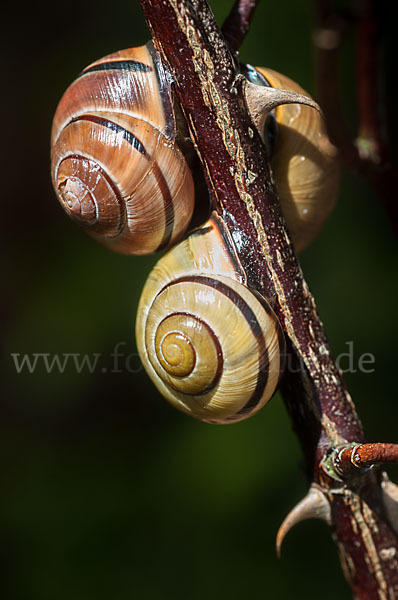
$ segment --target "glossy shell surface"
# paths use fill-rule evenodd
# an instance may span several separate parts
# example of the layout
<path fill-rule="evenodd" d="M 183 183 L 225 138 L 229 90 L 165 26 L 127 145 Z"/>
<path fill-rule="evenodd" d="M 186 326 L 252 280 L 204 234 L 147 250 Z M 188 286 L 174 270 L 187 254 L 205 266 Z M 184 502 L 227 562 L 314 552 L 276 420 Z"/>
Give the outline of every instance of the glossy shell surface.
<path fill-rule="evenodd" d="M 265 299 L 246 287 L 237 257 L 219 218 L 214 217 L 202 228 L 196 231 L 161 258 L 149 276 L 141 297 L 136 324 L 137 343 L 141 359 L 148 373 L 158 389 L 175 407 L 201 420 L 213 423 L 227 423 L 245 419 L 260 410 L 275 392 L 284 363 L 284 339 L 278 319 Z"/>
<path fill-rule="evenodd" d="M 85 69 L 66 91 L 57 108 L 52 129 L 52 180 L 59 200 L 68 215 L 99 241 L 114 250 L 125 253 L 146 254 L 171 245 L 183 234 L 191 219 L 194 203 L 194 190 L 192 176 L 184 157 L 175 142 L 176 135 L 173 107 L 169 84 L 155 52 L 150 45 L 119 51 L 93 63 Z"/>

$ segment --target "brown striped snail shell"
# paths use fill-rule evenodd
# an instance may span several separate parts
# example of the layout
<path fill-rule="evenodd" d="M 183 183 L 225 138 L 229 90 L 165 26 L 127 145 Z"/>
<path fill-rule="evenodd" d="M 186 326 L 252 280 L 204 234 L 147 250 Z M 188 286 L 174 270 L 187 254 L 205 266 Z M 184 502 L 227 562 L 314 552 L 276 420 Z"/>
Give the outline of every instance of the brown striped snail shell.
<path fill-rule="evenodd" d="M 239 421 L 253 415 L 265 405 L 275 392 L 284 366 L 285 344 L 281 326 L 269 303 L 261 296 L 248 288 L 231 240 L 221 218 L 213 214 L 208 222 L 166 253 L 158 262 L 149 276 L 141 296 L 136 323 L 137 344 L 142 363 L 158 389 L 171 404 L 189 415 L 210 423 L 226 423 Z"/>
<path fill-rule="evenodd" d="M 338 193 L 340 172 L 336 148 L 331 143 L 327 135 L 323 117 L 318 106 L 299 85 L 289 78 L 272 70 L 259 67 L 255 69 L 247 64 L 245 74 L 250 82 L 247 87 L 246 94 L 250 113 L 271 155 L 271 166 L 283 213 L 296 250 L 300 251 L 309 245 L 321 230 L 334 208 Z M 269 101 L 262 107 L 262 90 L 266 91 L 269 85 L 274 93 L 274 99 Z M 284 95 L 286 90 L 291 93 L 291 98 Z M 270 111 L 274 108 L 274 116 Z"/>
<path fill-rule="evenodd" d="M 66 212 L 92 236 L 111 249 L 128 254 L 146 254 L 173 244 L 187 228 L 192 215 L 194 204 L 194 190 L 191 172 L 183 155 L 176 144 L 176 129 L 170 84 L 151 42 L 145 46 L 120 51 L 100 59 L 87 67 L 66 91 L 59 104 L 55 114 L 52 131 L 52 181 L 59 200 Z"/>

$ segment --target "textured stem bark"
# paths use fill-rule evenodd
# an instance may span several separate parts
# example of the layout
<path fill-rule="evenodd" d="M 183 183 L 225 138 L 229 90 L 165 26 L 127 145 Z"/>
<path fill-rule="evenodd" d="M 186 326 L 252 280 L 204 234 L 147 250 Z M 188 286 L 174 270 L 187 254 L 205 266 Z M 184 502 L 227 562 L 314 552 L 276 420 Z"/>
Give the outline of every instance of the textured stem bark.
<path fill-rule="evenodd" d="M 176 92 L 201 162 L 214 207 L 228 226 L 249 284 L 270 300 L 284 328 L 292 360 L 282 382 L 283 395 L 305 454 L 309 478 L 330 504 L 331 525 L 335 533 L 346 574 L 358 598 L 390 600 L 398 595 L 397 538 L 389 523 L 383 507 L 380 471 L 374 470 L 353 481 L 343 482 L 325 461 L 335 447 L 348 443 L 361 443 L 365 441 L 362 426 L 331 353 L 315 304 L 304 278 L 287 231 L 276 192 L 273 185 L 264 147 L 248 113 L 244 97 L 244 80 L 239 71 L 237 58 L 217 25 L 205 0 L 140 0 L 157 48 L 174 79 Z M 379 550 L 392 547 L 388 560 L 381 561 Z"/>
<path fill-rule="evenodd" d="M 355 470 L 367 470 L 377 464 L 398 463 L 398 444 L 386 443 L 369 443 L 367 444 L 361 444 L 344 447 L 335 451 L 334 463 L 336 471 L 340 474 L 343 479 L 355 476 Z"/>

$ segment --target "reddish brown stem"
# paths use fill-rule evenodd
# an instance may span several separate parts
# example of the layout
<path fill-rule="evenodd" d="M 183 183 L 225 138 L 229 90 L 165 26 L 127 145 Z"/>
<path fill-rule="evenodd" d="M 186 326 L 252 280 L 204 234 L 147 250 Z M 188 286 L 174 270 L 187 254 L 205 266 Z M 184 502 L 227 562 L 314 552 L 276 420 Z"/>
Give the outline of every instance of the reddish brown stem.
<path fill-rule="evenodd" d="M 336 470 L 344 478 L 351 476 L 356 469 L 365 470 L 377 464 L 394 463 L 398 463 L 398 444 L 388 443 L 369 443 L 351 446 L 344 449 L 340 449 L 337 453 L 334 461 Z"/>
<path fill-rule="evenodd" d="M 305 281 L 287 231 L 267 160 L 265 149 L 248 113 L 244 92 L 245 81 L 239 71 L 238 61 L 215 22 L 206 0 L 140 0 L 144 13 L 161 56 L 175 83 L 175 89 L 201 162 L 214 207 L 228 229 L 248 284 L 270 300 L 285 330 L 289 353 L 293 356 L 292 368 L 286 370 L 282 383 L 282 391 L 306 456 L 308 475 L 316 485 L 325 502 L 330 504 L 330 519 L 341 554 L 351 569 L 346 573 L 358 599 L 379 600 L 388 593 L 398 595 L 398 572 L 393 563 L 398 552 L 398 540 L 384 514 L 381 490 L 381 475 L 376 469 L 364 474 L 360 490 L 350 481 L 345 485 L 325 473 L 321 465 L 323 458 L 335 448 L 347 442 L 365 442 L 362 426 L 333 357 L 313 299 Z M 379 562 L 378 551 L 387 547 L 392 549 L 390 562 Z M 368 525 L 371 516 L 372 530 Z"/>
<path fill-rule="evenodd" d="M 221 28 L 225 38 L 233 50 L 238 50 L 249 30 L 250 24 L 257 4 L 257 0 L 236 0 L 236 1 L 230 13 Z"/>
<path fill-rule="evenodd" d="M 382 156 L 386 151 L 386 141 L 383 135 L 383 130 L 379 115 L 380 77 L 378 77 L 379 65 L 378 48 L 379 44 L 378 35 L 378 25 L 371 0 L 366 0 L 363 12 L 358 21 L 356 50 L 357 58 L 357 83 L 359 128 L 357 144 L 361 158 L 368 159 L 377 164 L 382 160 Z"/>
<path fill-rule="evenodd" d="M 392 191 L 398 188 L 398 173 L 394 164 L 387 137 L 387 129 L 384 123 L 385 104 L 383 74 L 383 66 L 381 62 L 380 12 L 376 8 L 376 0 L 362 0 L 359 15 L 353 11 L 344 14 L 333 8 L 332 3 L 325 0 L 319 0 L 316 4 L 317 18 L 317 27 L 314 34 L 316 66 L 317 98 L 325 113 L 329 134 L 339 151 L 341 160 L 345 166 L 365 179 L 371 184 L 388 214 L 394 233 L 398 236 L 398 204 Z M 359 123 L 357 131 L 351 131 L 344 118 L 341 99 L 342 93 L 339 87 L 339 71 L 338 66 L 343 39 L 346 33 L 354 25 L 356 29 L 357 81 L 357 96 Z"/>
<path fill-rule="evenodd" d="M 331 9 L 330 3 L 323 0 L 319 0 L 316 4 L 317 14 L 317 26 L 313 35 L 313 39 L 315 50 L 315 66 L 316 96 L 324 112 L 330 138 L 339 150 L 341 162 L 354 169 L 359 159 L 358 150 L 355 144 L 355 136 L 348 126 L 344 117 L 339 88 L 339 60 L 342 43 L 350 23 L 349 19 L 344 15 L 338 14 Z"/>

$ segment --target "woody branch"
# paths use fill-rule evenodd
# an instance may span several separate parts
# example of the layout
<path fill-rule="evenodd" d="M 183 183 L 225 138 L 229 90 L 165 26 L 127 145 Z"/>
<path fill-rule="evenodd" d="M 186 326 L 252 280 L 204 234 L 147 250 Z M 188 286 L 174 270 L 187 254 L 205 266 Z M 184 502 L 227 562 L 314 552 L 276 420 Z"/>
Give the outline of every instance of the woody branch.
<path fill-rule="evenodd" d="M 222 35 L 205 0 L 140 0 L 155 43 L 174 80 L 175 90 L 185 116 L 194 145 L 199 156 L 214 208 L 223 218 L 234 240 L 239 240 L 238 253 L 247 275 L 248 283 L 270 300 L 285 330 L 288 346 L 298 367 L 287 371 L 282 382 L 282 393 L 304 452 L 309 479 L 312 483 L 311 495 L 306 503 L 305 516 L 321 516 L 332 524 L 346 575 L 358 599 L 379 599 L 390 590 L 398 594 L 398 569 L 392 569 L 392 562 L 398 553 L 397 537 L 390 524 L 383 504 L 381 487 L 382 477 L 378 468 L 363 474 L 359 486 L 356 480 L 344 482 L 326 459 L 335 448 L 345 443 L 365 443 L 363 429 L 334 360 L 313 299 L 305 281 L 287 231 L 271 176 L 264 147 L 248 113 L 245 98 L 245 81 L 239 71 L 238 59 L 225 39 L 233 40 L 234 49 L 246 32 L 253 4 L 240 25 L 232 14 L 230 31 L 227 19 Z M 379 561 L 380 552 L 384 547 L 395 548 L 389 560 Z M 317 515 L 311 514 L 314 498 L 323 508 Z M 371 531 L 363 514 L 371 514 L 375 526 Z M 233 10 L 237 14 L 246 3 L 241 1 Z"/>
<path fill-rule="evenodd" d="M 315 52 L 316 84 L 318 99 L 325 113 L 330 136 L 339 151 L 341 161 L 349 170 L 358 175 L 370 184 L 384 207 L 389 218 L 393 232 L 398 237 L 398 204 L 392 190 L 398 187 L 398 170 L 391 150 L 388 132 L 388 117 L 386 107 L 386 67 L 383 61 L 383 28 L 393 15 L 388 13 L 391 8 L 385 2 L 381 8 L 377 0 L 362 0 L 351 3 L 351 7 L 343 11 L 331 0 L 314 0 L 316 26 L 313 37 Z M 354 33 L 356 42 L 356 81 L 358 124 L 356 130 L 348 125 L 344 113 L 344 92 L 339 84 L 339 64 L 344 40 L 350 33 Z"/>

